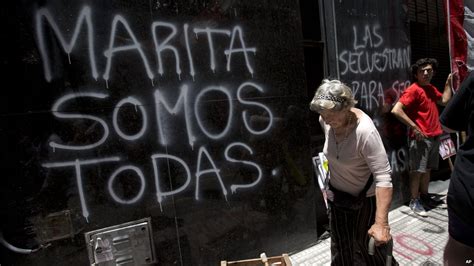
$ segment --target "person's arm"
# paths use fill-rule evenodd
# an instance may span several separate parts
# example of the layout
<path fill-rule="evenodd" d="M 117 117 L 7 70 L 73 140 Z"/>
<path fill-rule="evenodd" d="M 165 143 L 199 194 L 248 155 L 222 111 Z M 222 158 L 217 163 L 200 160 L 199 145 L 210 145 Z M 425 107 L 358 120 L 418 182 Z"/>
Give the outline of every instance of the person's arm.
<path fill-rule="evenodd" d="M 392 187 L 376 187 L 376 210 L 375 221 L 367 233 L 374 238 L 376 246 L 387 243 L 391 238 L 390 231 L 390 227 L 388 221 L 388 213 L 390 208 L 392 197 L 393 190 Z"/>
<path fill-rule="evenodd" d="M 412 129 L 415 135 L 417 140 L 419 140 L 427 137 L 424 134 L 416 124 L 416 123 L 411 120 L 405 112 L 404 110 L 404 106 L 401 102 L 397 102 L 392 109 L 391 112 L 397 119 L 407 126 Z"/>
<path fill-rule="evenodd" d="M 367 233 L 374 238 L 376 245 L 384 244 L 391 240 L 390 229 L 388 219 L 388 214 L 392 199 L 392 188 L 391 169 L 385 149 L 380 135 L 374 125 L 374 129 L 367 135 L 361 151 L 364 155 L 366 162 L 370 169 L 374 177 L 375 187 L 376 207 L 374 225 L 373 223 Z"/>
<path fill-rule="evenodd" d="M 471 112 L 471 108 L 470 102 L 474 89 L 474 70 L 462 83 L 457 91 L 444 109 L 439 118 L 442 125 L 445 130 L 449 132 L 457 131 L 459 132 L 464 131 L 468 129 L 468 122 L 470 118 Z"/>
<path fill-rule="evenodd" d="M 447 106 L 446 105 L 452 97 L 453 93 L 452 84 L 452 77 L 453 77 L 452 73 L 450 73 L 447 78 L 442 96 L 440 100 L 436 102 L 440 105 L 445 106 Z"/>

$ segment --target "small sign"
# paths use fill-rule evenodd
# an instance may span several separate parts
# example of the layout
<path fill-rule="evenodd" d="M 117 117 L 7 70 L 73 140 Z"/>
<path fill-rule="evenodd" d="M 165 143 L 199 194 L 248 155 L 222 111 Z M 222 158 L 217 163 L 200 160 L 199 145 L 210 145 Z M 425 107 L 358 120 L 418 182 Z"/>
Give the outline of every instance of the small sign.
<path fill-rule="evenodd" d="M 328 207 L 327 200 L 328 197 L 327 192 L 329 180 L 329 176 L 328 172 L 329 170 L 328 165 L 328 161 L 324 154 L 325 153 L 320 152 L 317 156 L 313 157 L 313 162 L 314 170 L 316 174 L 318 177 L 318 183 L 322 193 L 326 205 L 326 209 Z"/>
<path fill-rule="evenodd" d="M 454 143 L 451 138 L 449 134 L 445 134 L 440 137 L 440 142 L 439 153 L 443 160 L 444 160 L 456 154 L 456 149 Z"/>

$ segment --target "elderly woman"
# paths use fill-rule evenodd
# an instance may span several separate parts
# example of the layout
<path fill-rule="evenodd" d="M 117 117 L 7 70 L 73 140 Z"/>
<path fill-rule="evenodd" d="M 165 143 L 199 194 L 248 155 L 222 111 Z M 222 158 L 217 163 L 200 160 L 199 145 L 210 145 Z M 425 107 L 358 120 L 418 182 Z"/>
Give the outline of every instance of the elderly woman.
<path fill-rule="evenodd" d="M 384 265 L 387 258 L 392 260 L 392 266 L 398 263 L 392 258 L 387 256 L 387 243 L 391 240 L 390 229 L 388 222 L 388 212 L 392 197 L 391 168 L 380 136 L 370 117 L 361 110 L 354 107 L 357 102 L 354 97 L 350 88 L 337 80 L 323 80 L 310 104 L 310 109 L 320 114 L 319 120 L 325 135 L 325 141 L 323 151 L 329 162 L 329 168 L 330 178 L 328 194 L 331 243 L 332 265 Z M 376 247 L 374 256 L 369 254 L 368 245 L 370 236 L 374 238 Z"/>

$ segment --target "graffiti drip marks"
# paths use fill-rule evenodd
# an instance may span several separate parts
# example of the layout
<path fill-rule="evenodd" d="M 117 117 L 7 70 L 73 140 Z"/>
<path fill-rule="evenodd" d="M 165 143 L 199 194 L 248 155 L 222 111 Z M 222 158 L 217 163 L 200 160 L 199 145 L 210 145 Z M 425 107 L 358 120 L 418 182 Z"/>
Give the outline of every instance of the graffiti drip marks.
<path fill-rule="evenodd" d="M 161 153 L 157 153 L 150 156 L 153 167 L 156 195 L 157 201 L 160 205 L 161 210 L 163 210 L 162 205 L 163 199 L 169 196 L 178 195 L 189 187 L 192 177 L 190 168 L 187 162 L 177 156 Z M 139 167 L 132 165 L 123 165 L 114 171 L 107 180 L 107 190 L 112 199 L 119 204 L 133 204 L 139 201 L 143 197 L 146 186 L 146 179 L 144 173 Z M 105 163 L 111 163 L 123 160 L 119 157 L 108 157 L 99 159 L 77 159 L 73 161 L 69 161 L 49 163 L 44 163 L 42 166 L 46 168 L 70 168 L 74 171 L 79 194 L 82 211 L 83 216 L 88 220 L 90 213 L 87 201 L 87 195 L 84 182 L 87 177 L 83 173 L 84 167 L 98 166 Z M 220 173 L 222 171 L 204 145 L 199 150 L 196 164 L 197 168 L 195 175 L 195 199 L 200 200 L 199 194 L 200 180 L 203 175 L 211 175 L 215 176 L 225 198 L 227 199 L 228 189 Z M 237 189 L 248 189 L 256 186 L 262 180 L 262 170 L 260 166 L 254 162 L 235 158 L 230 155 L 233 150 L 243 150 L 251 154 L 255 153 L 250 146 L 241 142 L 235 142 L 228 145 L 225 149 L 225 158 L 229 163 L 242 165 L 246 168 L 254 169 L 257 173 L 255 180 L 247 184 L 232 184 L 229 186 L 232 193 L 236 193 Z M 139 182 L 139 190 L 133 198 L 129 199 L 122 199 L 115 191 L 113 185 L 120 174 L 126 171 L 132 171 L 138 176 Z M 185 182 L 176 188 L 171 188 L 168 192 L 163 189 L 162 184 L 166 182 L 167 177 L 162 175 L 163 171 L 160 171 L 160 161 L 167 163 L 171 161 L 177 163 L 184 170 L 185 176 Z M 203 165 L 206 160 L 211 167 L 207 168 Z"/>
<path fill-rule="evenodd" d="M 84 85 L 79 88 L 66 89 L 52 102 L 51 117 L 60 122 L 57 131 L 52 133 L 47 143 L 52 152 L 49 161 L 41 163 L 50 175 L 62 174 L 74 176 L 83 216 L 89 221 L 94 194 L 90 189 L 108 194 L 111 201 L 119 205 L 139 204 L 151 193 L 162 210 L 164 201 L 169 197 L 191 192 L 197 202 L 203 198 L 203 187 L 208 188 L 210 182 L 214 192 L 218 191 L 227 202 L 229 195 L 254 188 L 263 180 L 265 170 L 257 163 L 259 156 L 255 148 L 246 143 L 246 137 L 253 144 L 256 136 L 270 134 L 274 124 L 273 110 L 262 100 L 269 89 L 263 85 L 247 79 L 255 73 L 253 62 L 257 49 L 248 45 L 241 27 L 220 28 L 203 26 L 191 27 L 186 22 L 181 27 L 165 21 L 152 21 L 149 28 L 152 41 L 149 50 L 137 36 L 143 36 L 121 15 L 113 15 L 108 34 L 96 35 L 92 8 L 85 6 L 78 13 L 77 19 L 69 24 L 62 19 L 55 18 L 48 8 L 37 9 L 35 20 L 38 49 L 42 59 L 45 81 L 51 82 L 69 70 L 59 69 L 57 60 L 62 60 L 57 52 L 62 50 L 71 63 L 71 54 L 75 55 L 74 64 L 84 64 L 86 71 Z M 125 86 L 119 82 L 109 90 L 98 90 L 95 82 L 101 77 L 108 87 L 120 61 L 120 67 L 133 68 L 133 75 L 125 78 L 134 81 L 143 77 L 153 81 L 158 74 L 167 85 L 157 84 L 151 91 L 133 87 L 133 82 Z M 101 64 L 96 49 L 98 42 L 104 46 L 103 57 L 105 61 Z M 234 172 L 245 171 L 245 178 L 230 176 L 227 172 L 233 167 Z M 231 81 L 213 80 L 234 70 Z M 194 57 L 194 51 L 208 51 L 209 56 Z M 104 188 L 97 187 L 96 179 L 105 180 Z M 79 47 L 79 38 L 87 38 L 85 47 Z M 193 81 L 180 81 L 182 76 L 189 74 Z M 235 81 L 239 74 L 245 76 L 241 83 Z M 166 76 L 174 72 L 179 81 Z M 198 72 L 201 78 L 200 83 L 194 83 Z M 70 131 L 74 133 L 74 138 L 69 138 Z M 106 40 L 100 40 L 98 36 L 105 36 Z M 150 49 L 155 58 L 149 57 Z M 89 81 L 87 72 L 94 80 Z M 105 66 L 102 73 L 99 66 Z"/>
<path fill-rule="evenodd" d="M 192 48 L 189 36 L 189 26 L 186 22 L 182 27 L 182 33 L 178 32 L 178 27 L 172 23 L 161 21 L 152 22 L 150 29 L 157 61 L 157 71 L 153 70 L 145 51 L 144 47 L 134 32 L 128 21 L 122 15 L 115 15 L 112 22 L 108 47 L 103 53 L 106 59 L 106 65 L 102 78 L 108 83 L 111 77 L 114 58 L 125 52 L 137 52 L 148 79 L 153 82 L 156 73 L 162 76 L 166 73 L 163 57 L 163 53 L 170 53 L 174 58 L 174 71 L 181 80 L 182 69 L 181 56 L 177 44 L 182 43 L 178 36 L 183 36 L 184 43 L 190 76 L 194 79 L 196 74 L 196 68 L 194 64 Z M 51 29 L 65 53 L 69 56 L 77 44 L 81 30 L 86 32 L 90 69 L 92 77 L 97 80 L 100 75 L 97 64 L 94 35 L 94 26 L 91 7 L 85 5 L 79 13 L 72 35 L 68 41 L 58 22 L 47 8 L 41 8 L 36 13 L 35 26 L 39 50 L 43 64 L 45 81 L 51 82 L 55 76 L 52 69 L 51 55 L 48 51 L 47 28 Z M 242 54 L 247 71 L 253 76 L 255 70 L 252 66 L 250 54 L 256 55 L 257 48 L 248 46 L 244 38 L 244 32 L 240 26 L 235 26 L 231 29 L 197 28 L 192 29 L 197 40 L 199 35 L 206 36 L 209 52 L 209 68 L 215 73 L 218 68 L 216 61 L 217 53 L 215 38 L 222 42 L 222 35 L 227 39 L 227 47 L 220 56 L 226 57 L 226 71 L 231 72 L 232 59 L 234 54 Z M 117 34 L 118 30 L 125 30 L 129 44 L 118 44 L 124 37 Z M 163 33 L 170 32 L 163 38 Z"/>

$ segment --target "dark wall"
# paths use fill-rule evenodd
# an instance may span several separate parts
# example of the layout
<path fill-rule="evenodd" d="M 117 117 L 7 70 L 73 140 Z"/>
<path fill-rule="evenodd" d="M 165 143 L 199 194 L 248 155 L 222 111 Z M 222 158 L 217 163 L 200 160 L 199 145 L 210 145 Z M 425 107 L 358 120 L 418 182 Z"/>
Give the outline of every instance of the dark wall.
<path fill-rule="evenodd" d="M 443 0 L 437 0 L 429 2 L 418 0 L 409 0 L 408 3 L 409 10 L 408 14 L 410 22 L 410 38 L 412 49 L 412 61 L 414 62 L 420 58 L 431 57 L 436 58 L 439 63 L 438 70 L 431 83 L 440 89 L 443 89 L 446 81 L 447 75 L 451 72 L 450 67 L 450 59 L 447 29 L 445 13 L 446 13 L 444 2 Z"/>
<path fill-rule="evenodd" d="M 430 2 L 418 0 L 408 0 L 409 12 L 408 12 L 410 23 L 410 39 L 412 50 L 412 63 L 419 59 L 429 57 L 437 59 L 439 64 L 438 69 L 432 80 L 432 84 L 436 86 L 439 90 L 443 90 L 447 77 L 451 71 L 449 47 L 447 31 L 446 18 L 445 1 L 441 0 L 431 1 Z M 449 164 L 449 159 L 454 163 L 455 156 L 445 160 L 440 160 L 439 170 L 433 170 L 431 174 L 431 180 L 444 180 L 449 179 L 451 171 Z M 456 142 L 456 134 L 451 134 L 451 138 Z M 440 114 L 444 108 L 439 106 Z"/>
<path fill-rule="evenodd" d="M 85 265 L 89 263 L 84 234 L 89 231 L 144 218 L 151 217 L 157 262 L 161 265 L 216 265 L 219 261 L 253 257 L 263 252 L 273 255 L 300 249 L 316 239 L 315 205 L 316 197 L 311 168 L 307 114 L 307 93 L 305 88 L 301 28 L 298 4 L 294 1 L 229 1 L 19 1 L 2 4 L 2 34 L 9 37 L 1 57 L 4 87 L 1 92 L 0 123 L 2 184 L 1 189 L 1 229 L 3 241 L 29 252 L 42 244 L 45 248 L 27 255 L 0 246 L 1 265 Z"/>
<path fill-rule="evenodd" d="M 304 59 L 304 64 L 306 76 L 306 82 L 307 96 L 306 103 L 308 103 L 307 107 L 309 110 L 309 103 L 312 99 L 316 88 L 321 84 L 321 80 L 326 76 L 324 72 L 328 66 L 325 63 L 325 45 L 321 33 L 323 29 L 320 22 L 326 18 L 321 15 L 321 11 L 319 1 L 307 0 L 301 0 L 299 1 L 302 24 Z M 309 112 L 308 116 L 310 140 L 309 144 L 311 152 L 311 156 L 317 156 L 322 149 L 324 142 L 324 135 L 318 120 L 320 115 L 315 112 Z M 316 218 L 318 222 L 317 227 L 318 235 L 323 233 L 328 230 L 329 222 L 324 201 L 319 195 L 316 207 L 317 207 Z M 315 179 L 319 178 L 315 172 Z"/>

